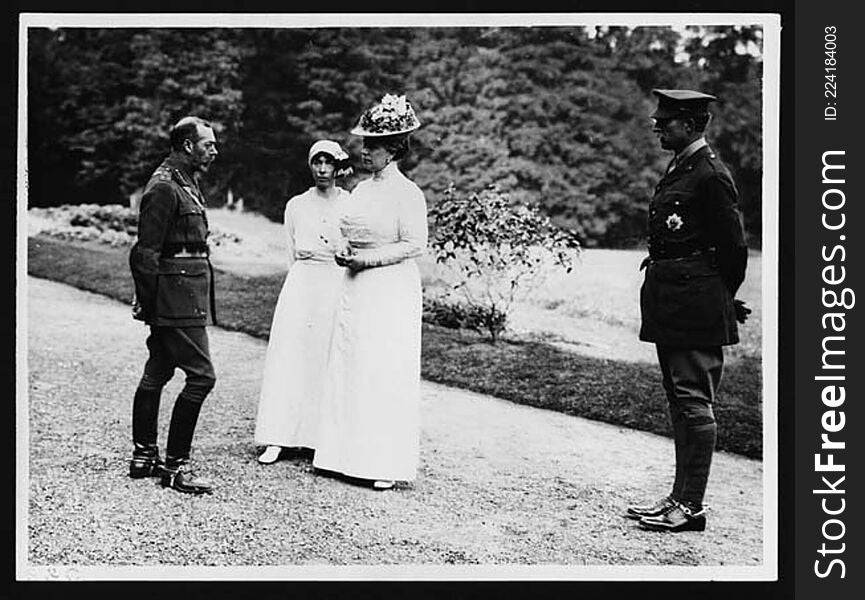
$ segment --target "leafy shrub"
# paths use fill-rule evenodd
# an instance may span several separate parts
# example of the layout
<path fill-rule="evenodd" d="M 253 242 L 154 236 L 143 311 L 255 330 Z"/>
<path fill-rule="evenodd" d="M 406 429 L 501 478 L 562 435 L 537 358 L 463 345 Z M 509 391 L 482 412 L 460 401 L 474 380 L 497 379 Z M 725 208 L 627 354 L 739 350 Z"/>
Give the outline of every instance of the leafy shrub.
<path fill-rule="evenodd" d="M 129 208 L 121 205 L 107 205 L 84 204 L 80 205 L 68 205 L 46 208 L 31 208 L 29 214 L 43 220 L 46 224 L 39 233 L 59 239 L 71 241 L 94 241 L 115 247 L 132 245 L 137 233 L 137 214 Z"/>
<path fill-rule="evenodd" d="M 130 246 L 136 241 L 138 218 L 138 211 L 122 205 L 106 205 L 82 204 L 43 208 L 30 208 L 30 214 L 44 219 L 52 224 L 43 229 L 40 233 L 59 239 L 73 241 L 94 241 L 115 247 Z M 212 226 L 208 240 L 211 246 L 221 247 L 242 242 L 242 238 L 235 234 Z"/>
<path fill-rule="evenodd" d="M 133 235 L 137 233 L 138 214 L 130 208 L 119 205 L 101 206 L 90 204 L 67 207 L 60 207 L 69 209 L 69 224 L 76 227 L 93 227 L 101 231 L 117 231 Z"/>
<path fill-rule="evenodd" d="M 97 227 L 91 226 L 58 226 L 43 230 L 42 233 L 61 240 L 78 241 L 95 241 L 115 247 L 130 246 L 134 241 L 134 237 L 122 231 L 108 230 L 101 230 Z"/>
<path fill-rule="evenodd" d="M 434 233 L 430 243 L 437 263 L 445 271 L 441 278 L 450 282 L 451 291 L 459 295 L 464 306 L 454 310 L 470 315 L 473 323 L 483 323 L 482 327 L 494 343 L 506 329 L 508 315 L 515 302 L 543 282 L 553 269 L 563 269 L 570 272 L 581 247 L 575 233 L 555 226 L 537 207 L 513 202 L 493 185 L 480 192 L 461 197 L 452 183 L 430 213 L 434 224 Z"/>

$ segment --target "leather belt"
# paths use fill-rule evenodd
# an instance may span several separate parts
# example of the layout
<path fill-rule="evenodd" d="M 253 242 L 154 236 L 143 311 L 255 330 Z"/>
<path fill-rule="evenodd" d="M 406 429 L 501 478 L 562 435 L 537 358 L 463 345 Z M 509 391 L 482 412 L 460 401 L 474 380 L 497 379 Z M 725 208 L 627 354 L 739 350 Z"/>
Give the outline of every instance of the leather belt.
<path fill-rule="evenodd" d="M 654 264 L 661 262 L 671 262 L 700 257 L 706 257 L 710 258 L 714 257 L 714 251 L 710 250 L 697 250 L 692 253 L 678 256 L 646 257 L 641 263 L 640 270 L 642 270 L 648 266 Z"/>

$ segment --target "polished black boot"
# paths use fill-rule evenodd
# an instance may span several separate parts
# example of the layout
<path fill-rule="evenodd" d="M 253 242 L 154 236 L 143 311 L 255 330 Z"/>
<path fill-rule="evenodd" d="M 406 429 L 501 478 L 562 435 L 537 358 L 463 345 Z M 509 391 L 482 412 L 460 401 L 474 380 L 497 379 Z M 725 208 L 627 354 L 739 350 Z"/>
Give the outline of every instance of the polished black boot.
<path fill-rule="evenodd" d="M 643 517 L 638 524 L 645 530 L 669 532 L 673 533 L 687 531 L 704 531 L 706 527 L 705 508 L 697 506 L 693 506 L 682 502 L 676 502 L 672 508 L 663 514 L 653 517 Z"/>
<path fill-rule="evenodd" d="M 693 531 L 704 531 L 706 527 L 705 508 L 702 504 L 711 465 L 716 437 L 716 423 L 711 422 L 688 426 L 687 441 L 682 458 L 685 465 L 681 499 L 674 502 L 674 506 L 663 514 L 652 517 L 645 517 L 640 520 L 640 526 L 647 530 L 672 532 Z"/>
<path fill-rule="evenodd" d="M 129 466 L 129 477 L 136 479 L 161 475 L 164 463 L 159 454 L 158 448 L 154 445 L 144 445 L 136 443 L 133 452 L 133 456 Z"/>
<path fill-rule="evenodd" d="M 633 519 L 641 519 L 644 517 L 655 517 L 660 516 L 670 510 L 675 506 L 675 502 L 672 497 L 666 496 L 652 504 L 638 505 L 632 505 L 627 507 L 625 517 Z"/>
<path fill-rule="evenodd" d="M 190 471 L 186 460 L 174 460 L 168 456 L 166 466 L 162 469 L 161 483 L 162 487 L 170 488 L 183 493 L 194 494 L 208 494 L 212 492 L 212 485 L 208 480 L 198 477 L 191 471 Z"/>
<path fill-rule="evenodd" d="M 160 457 L 157 442 L 158 413 L 161 394 L 161 390 L 144 389 L 140 387 L 136 391 L 133 403 L 132 426 L 132 433 L 134 445 L 133 456 L 129 466 L 129 476 L 136 479 L 160 475 L 164 463 Z"/>
<path fill-rule="evenodd" d="M 184 389 L 178 397 L 174 405 L 167 443 L 166 464 L 163 470 L 161 485 L 183 493 L 196 494 L 205 494 L 212 492 L 212 485 L 206 479 L 200 478 L 190 471 L 188 465 L 192 441 L 201 406 L 201 402 L 189 398 Z"/>
<path fill-rule="evenodd" d="M 659 517 L 674 507 L 678 498 L 680 498 L 685 478 L 685 452 L 687 441 L 687 425 L 673 397 L 668 394 L 668 405 L 673 433 L 675 464 L 675 475 L 671 493 L 667 496 L 660 498 L 656 502 L 647 504 L 637 504 L 628 506 L 624 516 L 627 518 L 639 520 L 645 517 Z"/>

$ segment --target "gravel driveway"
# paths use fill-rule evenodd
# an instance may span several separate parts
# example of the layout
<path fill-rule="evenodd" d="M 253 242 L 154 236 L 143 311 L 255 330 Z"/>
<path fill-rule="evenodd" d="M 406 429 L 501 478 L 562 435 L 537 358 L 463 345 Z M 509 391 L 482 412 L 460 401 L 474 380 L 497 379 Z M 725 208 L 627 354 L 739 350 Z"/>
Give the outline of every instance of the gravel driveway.
<path fill-rule="evenodd" d="M 664 494 L 670 482 L 673 443 L 668 439 L 424 382 L 422 388 L 421 470 L 413 485 L 382 493 L 313 472 L 309 460 L 292 459 L 261 467 L 252 438 L 265 343 L 243 334 L 211 328 L 211 344 L 219 382 L 203 408 L 192 454 L 201 471 L 218 485 L 211 496 L 191 497 L 160 488 L 154 480 L 130 480 L 126 475 L 130 443 L 131 398 L 144 362 L 146 327 L 130 319 L 128 306 L 54 282 L 27 278 L 29 399 L 20 399 L 19 448 L 23 456 L 20 475 L 28 513 L 19 530 L 27 549 L 19 555 L 18 578 L 31 578 L 206 578 L 643 579 L 773 579 L 775 550 L 763 533 L 772 530 L 772 519 L 764 520 L 762 462 L 717 453 L 706 500 L 712 506 L 707 532 L 670 535 L 643 531 L 620 514 L 627 503 Z M 164 396 L 159 440 L 164 443 L 170 406 L 182 383 L 177 375 Z"/>

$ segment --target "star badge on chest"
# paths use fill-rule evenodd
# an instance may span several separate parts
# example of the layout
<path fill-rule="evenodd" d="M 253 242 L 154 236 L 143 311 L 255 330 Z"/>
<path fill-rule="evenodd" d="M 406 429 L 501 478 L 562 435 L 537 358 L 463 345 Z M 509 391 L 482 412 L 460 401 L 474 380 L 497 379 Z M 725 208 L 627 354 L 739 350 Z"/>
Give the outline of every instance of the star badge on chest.
<path fill-rule="evenodd" d="M 667 217 L 666 221 L 666 225 L 668 229 L 675 232 L 681 229 L 684 224 L 683 220 L 677 213 L 673 213 Z"/>

